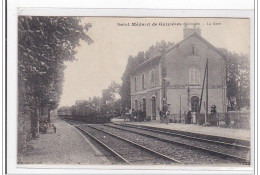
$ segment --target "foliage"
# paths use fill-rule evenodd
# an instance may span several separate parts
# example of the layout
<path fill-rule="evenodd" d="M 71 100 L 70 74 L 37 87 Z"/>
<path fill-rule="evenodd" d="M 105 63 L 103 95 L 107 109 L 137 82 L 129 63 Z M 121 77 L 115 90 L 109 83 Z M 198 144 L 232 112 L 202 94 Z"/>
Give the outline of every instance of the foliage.
<path fill-rule="evenodd" d="M 127 65 L 122 77 L 122 85 L 119 92 L 121 97 L 121 101 L 123 109 L 130 109 L 131 105 L 130 88 L 130 73 L 137 67 L 145 61 L 152 59 L 158 56 L 160 56 L 167 51 L 167 49 L 173 46 L 175 44 L 171 42 L 166 43 L 165 41 L 160 41 L 162 42 L 157 42 L 156 45 L 151 46 L 146 52 L 144 52 L 140 51 L 135 57 L 131 56 L 129 56 Z"/>
<path fill-rule="evenodd" d="M 113 113 L 115 117 L 116 117 L 120 116 L 121 112 L 121 99 L 116 99 L 118 100 L 115 100 L 112 104 Z"/>
<path fill-rule="evenodd" d="M 25 105 L 36 108 L 50 104 L 52 109 L 57 107 L 61 96 L 64 77 L 63 72 L 65 68 L 64 61 L 71 61 L 75 60 L 75 47 L 79 46 L 80 39 L 81 39 L 91 44 L 92 41 L 86 33 L 91 26 L 90 24 L 82 25 L 81 22 L 81 18 L 77 17 L 56 17 L 20 16 L 18 20 L 18 75 L 20 80 L 24 81 L 25 89 L 24 99 L 28 103 Z"/>
<path fill-rule="evenodd" d="M 239 110 L 244 107 L 249 107 L 250 105 L 250 65 L 249 56 L 242 54 L 232 53 L 228 51 L 225 49 L 220 49 L 224 56 L 227 60 L 227 93 L 228 103 L 229 109 L 234 110 Z"/>
<path fill-rule="evenodd" d="M 121 107 L 121 100 L 116 96 L 119 96 L 119 91 L 121 87 L 121 85 L 120 84 L 113 81 L 108 88 L 103 90 L 102 95 L 102 99 L 104 104 L 108 105 L 111 109 L 112 113 L 113 111 L 113 116 L 118 116 L 120 115 Z"/>
<path fill-rule="evenodd" d="M 166 52 L 168 48 L 172 47 L 174 44 L 175 43 L 171 42 L 166 43 L 163 39 L 161 42 L 157 42 L 156 45 L 151 46 L 145 53 L 145 60 L 147 60 L 148 58 L 148 60 L 153 58 L 157 56 L 161 56 L 161 54 Z"/>
<path fill-rule="evenodd" d="M 102 104 L 101 100 L 102 101 L 100 98 L 101 97 L 97 97 L 95 95 L 91 101 L 91 105 L 92 104 L 96 107 Z"/>
<path fill-rule="evenodd" d="M 116 97 L 118 93 L 120 88 L 120 84 L 113 81 L 110 86 L 106 89 L 104 89 L 102 93 L 102 97 L 104 104 L 111 104 L 116 101 Z"/>

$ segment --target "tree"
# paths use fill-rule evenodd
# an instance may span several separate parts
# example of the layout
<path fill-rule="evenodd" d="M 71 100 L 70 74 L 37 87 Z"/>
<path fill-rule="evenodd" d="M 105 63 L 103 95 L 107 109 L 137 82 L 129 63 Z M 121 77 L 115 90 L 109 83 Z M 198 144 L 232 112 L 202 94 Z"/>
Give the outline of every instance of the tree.
<path fill-rule="evenodd" d="M 121 102 L 124 110 L 127 108 L 130 109 L 131 105 L 131 98 L 130 93 L 131 89 L 130 84 L 130 74 L 136 64 L 135 59 L 134 57 L 130 56 L 129 56 L 126 68 L 121 79 L 122 79 L 122 85 L 120 89 Z"/>
<path fill-rule="evenodd" d="M 112 81 L 111 85 L 106 89 L 104 89 L 102 93 L 102 97 L 104 104 L 111 104 L 116 101 L 116 97 L 119 92 L 120 86 L 120 84 L 113 81 Z"/>
<path fill-rule="evenodd" d="M 108 88 L 103 90 L 102 95 L 103 103 L 107 105 L 112 109 L 113 113 L 114 116 L 118 116 L 120 115 L 121 107 L 121 102 L 120 98 L 117 98 L 118 94 L 119 96 L 119 91 L 121 87 L 121 85 L 120 84 L 113 81 Z"/>
<path fill-rule="evenodd" d="M 18 22 L 18 52 L 19 50 L 18 64 L 19 76 L 23 76 L 28 89 L 27 94 L 29 98 L 28 105 L 44 105 L 49 102 L 53 102 L 52 108 L 57 107 L 62 90 L 63 76 L 63 72 L 65 68 L 64 61 L 71 61 L 75 60 L 74 55 L 77 53 L 74 51 L 75 47 L 79 46 L 79 40 L 81 39 L 91 43 L 92 41 L 86 33 L 91 25 L 87 24 L 84 26 L 80 24 L 81 18 L 75 17 L 32 17 L 20 16 Z"/>
<path fill-rule="evenodd" d="M 79 45 L 79 41 L 83 40 L 89 43 L 93 42 L 89 36 L 86 33 L 91 26 L 91 24 L 81 24 L 81 18 L 77 17 L 58 17 L 20 16 L 18 19 L 18 73 L 19 83 L 25 86 L 24 91 L 19 93 L 23 94 L 19 100 L 25 101 L 24 105 L 28 107 L 33 111 L 39 109 L 48 105 L 49 109 L 54 109 L 58 106 L 61 96 L 64 78 L 64 74 L 63 73 L 65 68 L 64 61 L 74 61 L 76 52 L 74 49 Z"/>
<path fill-rule="evenodd" d="M 227 93 L 228 103 L 229 109 L 233 110 L 237 109 L 238 110 L 244 107 L 249 107 L 250 105 L 250 67 L 249 56 L 242 54 L 232 53 L 228 51 L 225 49 L 220 49 L 227 61 Z"/>
<path fill-rule="evenodd" d="M 174 46 L 174 43 L 172 42 L 165 43 L 167 42 L 163 40 L 160 42 L 156 42 L 156 45 L 152 45 L 145 53 L 145 59 L 148 60 L 158 56 L 161 56 L 161 54 L 166 52 L 167 50 L 168 49 L 173 46 Z"/>

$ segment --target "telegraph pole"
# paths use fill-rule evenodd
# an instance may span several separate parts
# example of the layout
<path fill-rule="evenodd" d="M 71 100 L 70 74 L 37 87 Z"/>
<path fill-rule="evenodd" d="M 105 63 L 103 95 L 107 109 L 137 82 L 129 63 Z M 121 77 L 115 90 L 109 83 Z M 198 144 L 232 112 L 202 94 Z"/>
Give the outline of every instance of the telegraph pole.
<path fill-rule="evenodd" d="M 188 108 L 190 108 L 190 90 L 189 85 L 187 90 L 188 96 Z"/>
<path fill-rule="evenodd" d="M 199 115 L 200 113 L 202 104 L 203 94 L 205 81 L 206 79 L 206 105 L 204 101 L 205 115 L 205 123 L 207 122 L 208 112 L 208 57 L 207 59 L 205 69 L 204 77 L 203 82 L 201 96 L 199 106 Z"/>
<path fill-rule="evenodd" d="M 181 121 L 181 95 L 179 95 L 180 99 L 180 109 L 179 113 L 180 117 L 180 123 Z"/>
<path fill-rule="evenodd" d="M 180 112 L 179 110 L 181 116 L 181 95 L 179 95 L 180 99 Z"/>
<path fill-rule="evenodd" d="M 206 76 L 207 74 L 206 79 L 206 118 L 208 118 L 208 58 L 207 60 L 207 64 L 206 62 L 207 66 L 206 64 L 207 69 L 207 73 Z M 206 120 L 205 121 L 206 123 Z"/>
<path fill-rule="evenodd" d="M 204 89 L 205 81 L 207 70 L 207 63 L 206 63 L 204 75 L 203 82 L 201 95 L 199 107 L 199 112 L 200 114 L 202 104 L 203 94 Z M 207 61 L 208 63 L 208 58 Z M 205 106 L 204 105 L 204 107 L 205 107 Z"/>

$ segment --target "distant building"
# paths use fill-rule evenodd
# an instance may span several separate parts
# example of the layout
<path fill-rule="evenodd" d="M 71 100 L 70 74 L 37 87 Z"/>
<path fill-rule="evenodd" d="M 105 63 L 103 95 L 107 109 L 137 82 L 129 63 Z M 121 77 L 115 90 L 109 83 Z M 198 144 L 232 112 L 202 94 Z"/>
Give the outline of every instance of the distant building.
<path fill-rule="evenodd" d="M 167 103 L 171 105 L 171 113 L 182 113 L 190 108 L 193 112 L 197 112 L 199 108 L 199 102 L 201 94 L 206 62 L 208 57 L 209 70 L 208 75 L 209 108 L 208 111 L 210 111 L 210 106 L 215 104 L 217 108 L 217 112 L 225 113 L 227 109 L 226 98 L 226 60 L 216 48 L 202 37 L 200 28 L 189 28 L 185 27 L 183 31 L 184 39 L 171 48 L 163 55 L 150 59 L 143 63 L 132 72 L 130 77 L 131 87 L 131 109 L 146 111 L 146 115 L 150 116 L 154 119 L 159 119 L 159 111 L 162 110 L 163 104 L 163 100 L 167 99 Z M 205 90 L 204 92 L 202 104 L 205 102 Z M 204 113 L 204 104 L 200 110 Z"/>

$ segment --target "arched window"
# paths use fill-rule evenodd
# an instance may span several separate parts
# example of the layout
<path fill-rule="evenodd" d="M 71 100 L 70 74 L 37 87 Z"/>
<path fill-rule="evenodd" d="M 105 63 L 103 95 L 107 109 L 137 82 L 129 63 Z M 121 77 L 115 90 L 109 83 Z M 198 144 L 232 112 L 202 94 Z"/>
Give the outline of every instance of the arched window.
<path fill-rule="evenodd" d="M 191 108 L 192 112 L 198 112 L 199 110 L 199 97 L 195 96 L 191 97 Z"/>
<path fill-rule="evenodd" d="M 197 85 L 200 84 L 200 70 L 198 68 L 192 67 L 190 68 L 189 69 L 189 84 Z"/>
<path fill-rule="evenodd" d="M 150 83 L 151 81 L 151 86 L 154 86 L 155 84 L 155 73 L 153 69 L 151 72 L 151 76 Z"/>
<path fill-rule="evenodd" d="M 146 100 L 147 99 L 143 98 L 143 112 L 146 112 Z"/>
<path fill-rule="evenodd" d="M 151 100 L 152 100 L 152 116 L 155 121 L 156 117 L 156 98 L 153 96 Z"/>
<path fill-rule="evenodd" d="M 142 83 L 141 81 L 142 85 L 142 89 L 145 89 L 145 74 L 142 74 Z"/>

